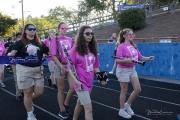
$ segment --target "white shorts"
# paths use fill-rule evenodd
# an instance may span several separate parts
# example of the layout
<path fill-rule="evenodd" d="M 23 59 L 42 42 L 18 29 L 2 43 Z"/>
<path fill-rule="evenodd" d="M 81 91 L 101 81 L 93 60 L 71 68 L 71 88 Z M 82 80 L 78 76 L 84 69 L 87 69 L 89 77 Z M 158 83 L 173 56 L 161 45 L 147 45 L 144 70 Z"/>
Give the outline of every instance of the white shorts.
<path fill-rule="evenodd" d="M 61 70 L 59 66 L 53 61 L 51 60 L 52 61 L 48 61 L 48 66 L 50 73 L 53 73 L 55 78 L 57 79 L 61 79 Z"/>
<path fill-rule="evenodd" d="M 78 98 L 80 101 L 81 106 L 82 105 L 86 105 L 91 103 L 91 100 L 89 91 L 85 91 L 81 90 L 82 91 L 76 91 Z"/>
<path fill-rule="evenodd" d="M 0 64 L 0 71 L 1 73 L 4 72 L 4 64 Z"/>
<path fill-rule="evenodd" d="M 121 68 L 117 67 L 116 70 L 116 75 L 118 79 L 119 82 L 130 82 L 130 79 L 133 77 L 139 78 L 138 77 L 137 73 L 135 69 L 136 68 Z"/>

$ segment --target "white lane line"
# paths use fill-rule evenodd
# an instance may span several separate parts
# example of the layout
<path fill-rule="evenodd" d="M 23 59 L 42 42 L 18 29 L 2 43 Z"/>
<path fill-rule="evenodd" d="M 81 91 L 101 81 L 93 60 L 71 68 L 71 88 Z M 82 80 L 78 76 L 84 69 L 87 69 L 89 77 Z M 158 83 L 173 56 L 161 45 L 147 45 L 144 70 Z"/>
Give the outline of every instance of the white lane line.
<path fill-rule="evenodd" d="M 176 106 L 180 107 L 180 104 L 175 103 L 167 101 L 157 99 L 143 96 L 139 95 L 141 96 L 138 97 L 151 100 L 164 103 Z M 93 86 L 95 87 L 105 89 L 110 91 L 114 91 L 115 92 L 120 93 L 120 91 L 109 88 L 102 87 L 94 85 Z M 47 87 L 50 89 L 51 89 L 55 90 L 53 88 L 46 86 Z"/>
<path fill-rule="evenodd" d="M 42 111 L 57 119 L 59 120 L 63 120 L 62 119 L 53 113 L 52 113 L 41 107 L 37 105 L 33 104 L 33 106 Z M 9 91 L 3 88 L 1 88 L 1 90 L 15 97 L 16 95 Z"/>
<path fill-rule="evenodd" d="M 57 119 L 60 120 L 64 120 L 62 119 L 58 116 L 56 114 L 52 113 L 41 107 L 37 105 L 33 104 L 33 106 L 34 106 L 38 109 L 50 115 L 51 116 L 52 116 Z"/>
<path fill-rule="evenodd" d="M 52 90 L 57 91 L 56 89 L 48 86 L 44 85 L 44 87 Z M 63 92 L 66 93 L 68 92 Z"/>
<path fill-rule="evenodd" d="M 93 102 L 99 105 L 109 108 L 114 110 L 119 111 L 119 109 L 111 106 L 106 105 L 102 103 L 92 100 L 92 102 Z M 136 114 L 134 115 L 136 116 L 143 119 L 148 120 L 152 120 L 149 118 L 147 118 L 143 116 Z"/>
<path fill-rule="evenodd" d="M 149 87 L 159 89 L 165 90 L 169 91 L 178 92 L 180 93 L 180 91 L 178 90 L 171 89 L 159 87 L 153 86 L 142 84 L 140 84 L 146 87 Z"/>
<path fill-rule="evenodd" d="M 157 99 L 143 96 L 138 96 L 141 98 L 148 99 L 156 101 L 161 102 L 168 104 L 174 105 L 180 107 L 180 104 L 178 104 L 171 102 Z M 117 92 L 120 93 L 120 91 L 109 88 L 102 87 L 94 85 L 94 87 L 105 89 L 111 91 Z"/>
<path fill-rule="evenodd" d="M 165 90 L 170 91 L 176 92 L 180 92 L 180 90 L 177 90 L 165 88 L 161 87 L 154 86 L 142 84 L 140 85 L 143 86 L 154 88 Z M 119 81 L 115 80 L 109 80 L 112 82 L 113 81 L 114 82 L 118 82 L 119 84 Z"/>
<path fill-rule="evenodd" d="M 165 101 L 157 99 L 146 97 L 141 96 L 142 98 L 147 99 L 148 99 L 160 102 L 164 103 L 169 104 L 180 107 L 180 104 L 175 103 L 167 101 Z"/>
<path fill-rule="evenodd" d="M 119 111 L 119 109 L 108 105 L 106 105 L 102 103 L 92 100 L 92 102 L 101 106 L 111 109 L 118 111 Z M 136 116 L 143 119 L 148 120 L 152 120 L 150 119 L 145 117 L 137 114 L 134 115 Z M 56 90 L 55 89 L 48 86 L 44 86 L 47 88 L 52 90 Z M 76 97 L 78 96 L 74 95 L 72 95 Z M 66 93 L 67 95 L 67 92 L 63 92 Z"/>

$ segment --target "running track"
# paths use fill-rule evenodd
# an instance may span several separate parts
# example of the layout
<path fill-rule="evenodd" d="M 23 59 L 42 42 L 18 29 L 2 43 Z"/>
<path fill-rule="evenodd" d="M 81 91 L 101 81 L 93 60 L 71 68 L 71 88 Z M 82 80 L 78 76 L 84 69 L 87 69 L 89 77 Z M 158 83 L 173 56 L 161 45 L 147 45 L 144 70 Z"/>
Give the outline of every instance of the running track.
<path fill-rule="evenodd" d="M 131 120 L 178 120 L 176 115 L 180 114 L 180 85 L 160 82 L 150 80 L 140 79 L 142 88 L 142 92 L 132 106 L 135 112 L 135 116 Z M 92 99 L 94 120 L 125 120 L 122 118 L 118 117 L 118 113 L 119 105 L 118 101 L 119 97 L 119 84 L 116 79 L 112 77 L 109 82 L 107 86 L 102 86 L 95 81 L 91 97 Z M 5 73 L 5 80 L 6 88 L 0 88 L 0 120 L 26 120 L 26 113 L 24 108 L 23 103 L 15 101 L 15 90 L 13 78 L 11 73 Z M 41 97 L 34 101 L 35 113 L 38 119 L 39 120 L 62 120 L 57 116 L 58 108 L 56 97 L 57 90 L 51 87 L 49 87 L 46 79 L 45 84 L 45 89 L 44 93 Z M 71 101 L 70 107 L 72 112 L 74 108 L 77 97 L 75 95 Z M 82 113 L 79 120 L 84 120 L 84 116 Z M 65 91 L 67 91 L 67 83 L 66 81 Z M 131 85 L 130 87 L 129 94 L 132 89 Z M 46 69 L 44 73 L 48 74 Z"/>

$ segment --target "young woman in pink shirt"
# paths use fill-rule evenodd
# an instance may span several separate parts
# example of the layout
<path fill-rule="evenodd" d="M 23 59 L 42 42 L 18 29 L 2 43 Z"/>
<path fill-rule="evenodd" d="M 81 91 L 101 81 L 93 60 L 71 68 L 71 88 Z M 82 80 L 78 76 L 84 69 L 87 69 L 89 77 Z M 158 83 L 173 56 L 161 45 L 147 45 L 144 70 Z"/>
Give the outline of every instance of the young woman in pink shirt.
<path fill-rule="evenodd" d="M 132 103 L 139 94 L 141 92 L 141 88 L 137 73 L 135 69 L 136 62 L 134 61 L 144 61 L 153 60 L 154 58 L 154 56 L 145 57 L 141 55 L 141 54 L 137 48 L 133 40 L 135 36 L 135 35 L 131 29 L 126 28 L 119 32 L 120 37 L 119 40 L 120 43 L 117 48 L 116 57 L 119 59 L 116 59 L 117 64 L 116 75 L 120 84 L 121 91 L 120 94 L 120 105 L 119 116 L 123 117 L 124 118 L 131 118 L 134 114 L 134 113 L 130 106 L 131 106 Z M 126 102 L 125 104 L 125 102 L 128 89 L 128 83 L 131 82 L 134 90 L 133 91 L 130 95 Z"/>
<path fill-rule="evenodd" d="M 90 93 L 92 89 L 93 85 L 94 73 L 99 72 L 99 61 L 97 53 L 97 44 L 95 39 L 94 34 L 91 27 L 89 26 L 82 26 L 79 30 L 79 31 L 76 38 L 75 45 L 69 52 L 70 58 L 75 67 L 78 79 L 82 86 L 82 90 L 83 92 L 77 90 L 77 84 L 75 83 L 73 87 L 78 95 L 78 99 L 75 108 L 73 118 L 73 120 L 78 120 L 80 112 L 81 112 L 82 108 L 82 106 L 84 107 L 85 115 L 85 120 L 93 120 L 92 107 L 92 105 L 90 97 Z M 104 82 L 103 80 L 102 84 L 106 84 L 105 80 Z"/>
<path fill-rule="evenodd" d="M 55 64 L 54 69 L 55 67 L 55 71 L 54 73 L 57 79 L 57 87 L 58 91 L 57 98 L 60 110 L 58 114 L 58 116 L 64 119 L 67 119 L 69 117 L 69 113 L 68 112 L 65 108 L 64 101 L 65 96 L 64 95 L 64 87 L 65 77 L 67 76 L 68 79 L 71 79 L 71 77 L 69 73 L 68 67 L 68 63 L 63 49 L 62 50 L 62 45 L 64 45 L 67 50 L 70 50 L 73 46 L 73 41 L 71 37 L 66 36 L 66 34 L 68 27 L 64 22 L 61 22 L 58 26 L 58 30 L 59 34 L 55 34 L 57 35 L 52 39 L 52 49 L 50 49 L 50 56 L 52 56 L 52 60 L 53 60 Z"/>

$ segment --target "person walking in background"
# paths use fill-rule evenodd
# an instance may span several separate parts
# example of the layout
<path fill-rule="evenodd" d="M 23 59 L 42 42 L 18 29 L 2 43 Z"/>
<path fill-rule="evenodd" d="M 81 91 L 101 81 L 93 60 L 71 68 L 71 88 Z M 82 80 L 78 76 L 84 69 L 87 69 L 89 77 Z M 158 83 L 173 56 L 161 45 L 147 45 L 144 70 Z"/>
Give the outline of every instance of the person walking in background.
<path fill-rule="evenodd" d="M 13 38 L 14 37 L 8 37 L 8 38 L 5 43 L 5 45 L 4 45 L 6 49 L 6 53 L 10 52 L 9 51 L 12 47 L 14 43 Z M 6 71 L 10 72 L 11 73 L 12 73 L 12 69 L 11 65 L 7 64 L 5 64 L 5 67 Z"/>
<path fill-rule="evenodd" d="M 16 100 L 21 102 L 22 100 L 23 102 L 23 91 L 19 89 L 18 90 L 17 81 L 16 68 L 16 64 L 12 64 L 11 66 L 12 66 L 13 73 L 13 77 L 15 82 L 16 94 Z M 16 43 L 18 41 L 21 39 L 21 34 L 19 31 L 17 34 L 16 32 L 15 41 L 14 39 L 14 44 L 11 46 L 9 48 L 7 52 L 8 53 L 12 51 L 13 47 Z"/>
<path fill-rule="evenodd" d="M 116 62 L 116 60 L 114 60 L 114 63 L 112 69 L 109 73 L 111 74 L 115 74 L 117 65 Z M 114 43 L 115 43 L 114 56 L 116 55 L 117 46 L 119 45 L 119 40 L 118 42 L 119 35 L 118 38 L 115 39 Z"/>
<path fill-rule="evenodd" d="M 5 87 L 5 84 L 3 83 L 4 77 L 4 64 L 0 64 L 0 87 Z M 4 56 L 6 52 L 5 45 L 3 38 L 0 36 L 0 56 Z"/>
<path fill-rule="evenodd" d="M 4 45 L 7 51 L 14 43 L 13 42 L 13 38 L 11 37 L 9 37 L 5 43 L 5 45 Z"/>
<path fill-rule="evenodd" d="M 154 58 L 154 56 L 145 57 L 141 55 L 141 54 L 137 48 L 136 45 L 133 40 L 135 36 L 135 35 L 131 29 L 127 28 L 119 32 L 120 36 L 119 40 L 120 44 L 118 45 L 116 54 L 117 60 L 116 58 L 117 66 L 116 75 L 120 84 L 121 91 L 120 94 L 120 109 L 118 115 L 124 118 L 130 118 L 134 115 L 134 111 L 132 110 L 131 105 L 136 98 L 139 94 L 141 92 L 141 88 L 137 73 L 135 69 L 135 65 L 136 65 L 135 61 L 144 61 L 153 60 Z M 128 84 L 130 81 L 132 85 L 134 90 L 133 91 L 128 98 L 126 102 L 126 97 L 128 89 Z"/>
<path fill-rule="evenodd" d="M 58 72 L 54 70 L 56 70 L 56 65 L 54 61 L 53 60 L 52 56 L 50 54 L 48 57 L 48 66 L 50 73 L 50 79 L 48 79 L 49 84 L 51 87 L 51 85 L 55 88 L 57 88 L 56 84 L 56 80 L 57 78 L 55 72 Z M 44 40 L 44 44 L 49 48 L 51 54 L 51 50 L 52 50 L 54 46 L 53 45 L 53 41 L 55 45 L 56 44 L 55 37 L 55 32 L 57 32 L 53 29 L 49 29 L 51 30 L 48 30 L 48 37 Z"/>
<path fill-rule="evenodd" d="M 112 33 L 111 37 L 108 39 L 108 43 L 116 43 L 117 39 L 117 34 L 116 33 Z"/>
<path fill-rule="evenodd" d="M 75 67 L 78 79 L 82 86 L 83 93 L 82 91 L 78 91 L 77 89 L 79 89 L 79 84 L 74 83 L 73 87 L 77 94 L 78 94 L 78 98 L 75 109 L 74 111 L 73 120 L 78 120 L 80 112 L 81 112 L 83 106 L 85 113 L 85 120 L 93 120 L 92 108 L 91 97 L 90 99 L 90 94 L 92 90 L 93 85 L 94 73 L 99 72 L 99 61 L 97 53 L 97 44 L 95 39 L 94 34 L 91 27 L 89 26 L 82 26 L 80 28 L 76 38 L 76 43 L 74 47 L 69 51 L 69 55 L 71 60 Z M 102 84 L 106 84 L 106 82 L 102 82 Z"/>
<path fill-rule="evenodd" d="M 22 89 L 23 90 L 24 98 L 24 105 L 27 112 L 27 120 L 37 120 L 33 112 L 34 111 L 33 104 L 33 99 L 41 95 L 43 95 L 42 94 L 44 90 L 44 78 L 42 72 L 42 61 L 43 53 L 47 53 L 46 54 L 49 52 L 47 47 L 41 42 L 37 36 L 36 31 L 36 27 L 32 24 L 26 24 L 22 33 L 22 37 L 14 46 L 11 52 L 8 53 L 8 56 L 29 57 L 27 56 L 37 56 L 38 60 L 38 62 L 36 63 L 28 63 L 16 64 L 16 68 L 17 80 L 18 89 Z"/>

